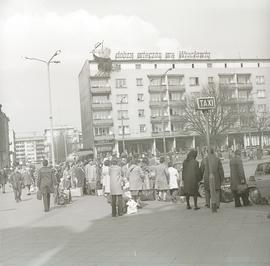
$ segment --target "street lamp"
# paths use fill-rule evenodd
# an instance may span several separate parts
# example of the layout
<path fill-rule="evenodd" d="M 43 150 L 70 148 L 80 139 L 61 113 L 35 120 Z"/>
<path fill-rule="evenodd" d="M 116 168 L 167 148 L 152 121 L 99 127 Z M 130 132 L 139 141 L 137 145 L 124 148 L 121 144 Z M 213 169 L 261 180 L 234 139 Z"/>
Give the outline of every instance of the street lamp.
<path fill-rule="evenodd" d="M 170 129 L 171 129 L 170 120 L 170 116 L 169 99 L 169 89 L 168 78 L 167 73 L 172 70 L 172 68 L 168 68 L 165 72 L 161 77 L 160 81 L 162 86 L 162 77 L 165 77 L 166 90 L 167 108 L 167 109 L 169 120 L 168 124 L 169 128 Z M 166 147 L 165 130 L 165 124 L 164 111 L 164 107 L 162 107 L 162 119 L 163 137 L 163 147 L 164 155 L 166 155 Z"/>
<path fill-rule="evenodd" d="M 57 61 L 53 60 L 53 58 L 61 53 L 61 50 L 57 50 L 48 61 L 37 58 L 29 57 L 25 57 L 25 59 L 30 60 L 38 61 L 46 64 L 47 66 L 48 87 L 49 97 L 49 114 L 50 124 L 51 142 L 51 156 L 53 168 L 55 165 L 55 160 L 54 149 L 53 130 L 53 125 L 52 106 L 52 97 L 51 93 L 50 68 L 50 64 L 53 63 L 60 63 L 60 61 Z"/>
<path fill-rule="evenodd" d="M 122 106 L 123 102 L 126 98 L 126 96 L 122 96 L 120 100 L 120 104 L 121 116 L 121 121 L 122 135 L 122 139 L 123 153 L 125 152 L 125 145 L 124 134 L 125 132 L 123 122 L 124 116 L 123 118 L 123 113 Z"/>

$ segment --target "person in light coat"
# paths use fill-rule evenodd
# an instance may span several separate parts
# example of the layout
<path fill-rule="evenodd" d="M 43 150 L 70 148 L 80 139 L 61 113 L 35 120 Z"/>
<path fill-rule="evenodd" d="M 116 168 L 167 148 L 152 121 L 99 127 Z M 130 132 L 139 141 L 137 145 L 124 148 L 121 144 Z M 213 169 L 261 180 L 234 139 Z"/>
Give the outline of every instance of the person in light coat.
<path fill-rule="evenodd" d="M 169 175 L 167 166 L 165 162 L 165 158 L 164 157 L 160 157 L 160 164 L 156 166 L 155 167 L 155 188 L 158 194 L 158 200 L 162 200 L 165 201 L 166 199 L 167 192 L 169 189 Z"/>
<path fill-rule="evenodd" d="M 32 182 L 31 174 L 30 172 L 30 168 L 27 166 L 23 166 L 21 173 L 23 177 L 24 181 L 24 185 L 27 189 L 27 195 L 28 195 L 32 194 L 30 193 L 30 189 Z"/>
<path fill-rule="evenodd" d="M 137 159 L 133 159 L 135 160 L 132 160 L 131 164 L 126 173 L 126 178 L 128 179 L 129 183 L 129 185 L 132 197 L 138 204 L 140 206 L 141 206 L 140 197 L 142 191 L 143 185 L 143 183 L 144 173 L 142 169 L 138 164 L 138 163 Z"/>
<path fill-rule="evenodd" d="M 170 194 L 172 198 L 173 203 L 174 202 L 176 202 L 176 198 L 175 195 L 178 190 L 179 186 L 178 185 L 180 179 L 179 174 L 176 168 L 173 167 L 173 163 L 171 162 L 168 163 L 169 181 Z"/>
<path fill-rule="evenodd" d="M 86 181 L 88 194 L 93 195 L 97 194 L 96 193 L 96 189 L 97 175 L 97 171 L 96 167 L 91 160 L 85 167 L 85 169 Z"/>
<path fill-rule="evenodd" d="M 102 184 L 104 192 L 104 193 L 106 196 L 110 194 L 110 183 L 109 166 L 109 160 L 105 160 L 102 168 Z"/>
<path fill-rule="evenodd" d="M 17 203 L 21 201 L 21 197 L 23 182 L 23 177 L 20 171 L 19 166 L 17 166 L 12 174 L 11 174 L 10 178 L 10 182 L 12 185 L 14 193 L 15 199 Z"/>
<path fill-rule="evenodd" d="M 123 215 L 123 202 L 122 197 L 123 191 L 122 186 L 123 188 L 123 178 L 121 172 L 121 167 L 117 165 L 117 159 L 112 159 L 111 164 L 112 164 L 110 168 L 109 167 L 110 185 L 110 191 L 112 199 L 112 217 L 121 216 Z"/>

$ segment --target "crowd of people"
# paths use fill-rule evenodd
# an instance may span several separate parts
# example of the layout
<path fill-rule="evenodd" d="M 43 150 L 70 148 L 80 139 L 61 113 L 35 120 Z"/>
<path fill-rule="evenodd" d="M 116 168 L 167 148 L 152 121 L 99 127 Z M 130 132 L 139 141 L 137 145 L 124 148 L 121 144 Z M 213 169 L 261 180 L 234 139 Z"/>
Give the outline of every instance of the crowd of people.
<path fill-rule="evenodd" d="M 144 206 L 142 201 L 146 199 L 150 200 L 167 201 L 177 202 L 178 199 L 186 203 L 186 208 L 191 210 L 190 197 L 194 198 L 194 210 L 199 210 L 198 202 L 199 192 L 199 184 L 203 180 L 205 193 L 205 207 L 211 208 L 211 195 L 218 209 L 220 207 L 221 187 L 224 181 L 224 172 L 221 160 L 212 148 L 209 153 L 205 153 L 203 158 L 200 163 L 197 159 L 197 150 L 191 150 L 183 161 L 179 163 L 179 158 L 148 155 L 142 154 L 124 154 L 119 157 L 108 154 L 106 156 L 82 161 L 66 162 L 61 164 L 55 168 L 50 167 L 47 160 L 43 160 L 43 166 L 36 171 L 27 165 L 21 165 L 17 164 L 13 170 L 4 169 L 0 171 L 1 184 L 3 193 L 5 193 L 5 184 L 9 181 L 12 186 L 16 202 L 21 202 L 21 196 L 22 188 L 25 187 L 28 195 L 37 188 L 40 199 L 43 197 L 44 211 L 50 211 L 50 196 L 53 192 L 55 196 L 54 201 L 58 204 L 72 203 L 72 191 L 76 189 L 80 191 L 81 195 L 104 195 L 112 207 L 112 216 L 114 217 L 123 215 L 125 213 L 133 213 Z M 236 207 L 246 206 L 250 205 L 247 190 L 243 189 L 246 185 L 246 180 L 240 151 L 236 150 L 233 157 L 230 160 L 230 181 L 231 189 Z M 214 192 L 210 189 L 211 178 L 209 178 L 212 173 L 215 183 Z M 209 171 L 209 159 L 211 162 L 211 171 Z M 241 198 L 243 203 L 239 202 Z"/>

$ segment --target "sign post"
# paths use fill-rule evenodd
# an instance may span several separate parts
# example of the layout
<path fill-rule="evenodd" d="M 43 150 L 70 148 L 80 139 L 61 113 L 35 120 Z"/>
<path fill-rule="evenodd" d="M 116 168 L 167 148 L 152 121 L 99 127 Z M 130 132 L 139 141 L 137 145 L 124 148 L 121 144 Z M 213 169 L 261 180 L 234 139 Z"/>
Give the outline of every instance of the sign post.
<path fill-rule="evenodd" d="M 209 122 L 207 114 L 208 114 L 209 110 L 215 108 L 216 103 L 215 102 L 215 98 L 213 97 L 203 97 L 195 99 L 197 100 L 197 109 L 202 111 L 205 117 L 206 121 L 206 136 L 208 151 L 208 158 L 209 178 L 209 183 L 211 199 L 211 206 L 212 212 L 217 212 L 216 192 L 215 187 L 215 181 L 213 173 L 212 162 L 212 156 L 210 150 L 211 150 L 210 143 L 210 137 Z"/>

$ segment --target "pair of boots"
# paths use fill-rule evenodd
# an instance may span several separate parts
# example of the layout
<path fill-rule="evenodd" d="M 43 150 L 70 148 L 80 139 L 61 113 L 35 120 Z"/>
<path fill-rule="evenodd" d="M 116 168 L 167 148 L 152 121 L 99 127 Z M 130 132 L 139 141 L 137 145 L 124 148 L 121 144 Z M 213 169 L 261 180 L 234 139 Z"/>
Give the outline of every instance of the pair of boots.
<path fill-rule="evenodd" d="M 197 196 L 193 196 L 194 202 L 194 210 L 199 210 L 200 209 L 197 204 Z M 190 209 L 191 209 L 190 202 L 189 201 L 190 197 L 191 196 L 187 195 L 186 196 L 187 207 L 185 208 Z"/>

